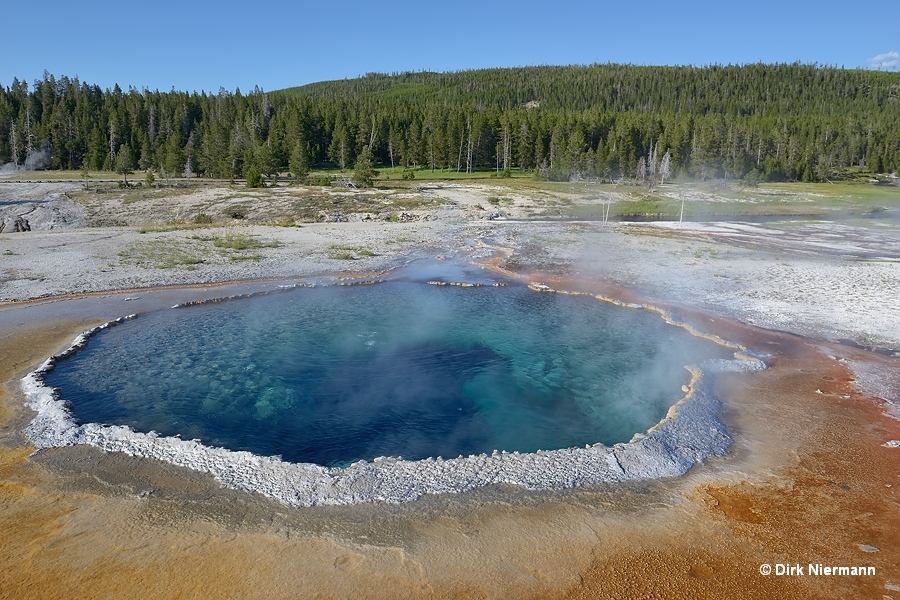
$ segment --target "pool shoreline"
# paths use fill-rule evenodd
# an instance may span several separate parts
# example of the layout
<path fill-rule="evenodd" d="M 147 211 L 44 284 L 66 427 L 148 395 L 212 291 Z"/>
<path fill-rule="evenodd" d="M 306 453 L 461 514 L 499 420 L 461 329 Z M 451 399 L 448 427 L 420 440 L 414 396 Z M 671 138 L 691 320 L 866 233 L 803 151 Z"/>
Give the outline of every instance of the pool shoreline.
<path fill-rule="evenodd" d="M 277 458 L 207 446 L 197 441 L 137 432 L 126 426 L 76 425 L 64 402 L 42 381 L 57 361 L 84 347 L 90 337 L 108 328 L 137 317 L 133 314 L 121 317 L 88 330 L 76 337 L 69 348 L 53 356 L 20 381 L 29 408 L 38 412 L 24 432 L 37 449 L 88 444 L 107 451 L 160 460 L 210 474 L 226 487 L 259 493 L 292 507 L 381 501 L 393 503 L 414 501 L 425 494 L 457 493 L 488 485 L 511 484 L 530 490 L 558 490 L 587 485 L 681 476 L 695 464 L 726 453 L 731 441 L 717 415 L 720 402 L 711 392 L 708 379 L 718 372 L 752 372 L 765 367 L 761 359 L 749 356 L 746 348 L 700 331 L 661 308 L 645 303 L 624 303 L 599 294 L 592 297 L 598 301 L 658 313 L 668 325 L 685 329 L 691 334 L 736 351 L 733 360 L 709 360 L 697 367 L 686 367 L 692 374 L 685 395 L 670 407 L 665 417 L 645 432 L 635 434 L 631 442 L 608 446 L 598 443 L 584 447 L 526 453 L 504 451 L 446 459 L 439 457 L 413 461 L 381 456 L 340 469 L 305 463 L 288 463 Z M 202 303 L 216 303 L 274 291 L 266 290 L 237 296 L 216 297 L 176 304 L 173 308 Z M 591 295 L 533 283 L 528 286 L 533 292 L 572 295 Z M 361 278 L 354 284 L 369 284 L 375 281 Z M 471 286 L 484 284 L 459 282 Z"/>

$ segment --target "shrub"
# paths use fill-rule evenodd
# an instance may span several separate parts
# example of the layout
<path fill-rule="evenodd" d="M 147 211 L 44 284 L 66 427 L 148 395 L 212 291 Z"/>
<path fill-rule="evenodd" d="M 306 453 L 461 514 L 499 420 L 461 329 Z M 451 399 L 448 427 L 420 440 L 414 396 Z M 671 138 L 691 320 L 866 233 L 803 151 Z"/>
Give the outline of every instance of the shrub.
<path fill-rule="evenodd" d="M 251 165 L 246 168 L 245 171 L 246 186 L 249 188 L 263 188 L 265 185 L 263 178 L 260 172 L 255 166 Z"/>

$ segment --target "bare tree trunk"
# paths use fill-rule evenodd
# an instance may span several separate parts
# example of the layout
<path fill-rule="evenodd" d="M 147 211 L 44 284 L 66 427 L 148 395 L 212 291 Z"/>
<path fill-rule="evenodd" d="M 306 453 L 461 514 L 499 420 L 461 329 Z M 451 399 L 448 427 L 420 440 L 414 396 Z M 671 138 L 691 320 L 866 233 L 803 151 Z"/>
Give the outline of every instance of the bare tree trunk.
<path fill-rule="evenodd" d="M 33 134 L 31 128 L 31 114 L 30 107 L 26 108 L 25 127 L 25 167 L 29 169 L 29 167 L 34 149 L 33 140 Z"/>
<path fill-rule="evenodd" d="M 110 167 L 115 168 L 115 160 L 116 154 L 115 150 L 116 146 L 116 130 L 114 121 L 110 121 L 109 128 Z"/>
<path fill-rule="evenodd" d="M 467 169 L 466 172 L 471 174 L 472 170 L 472 161 L 473 149 L 472 134 L 471 119 L 471 115 L 468 115 L 467 118 L 468 140 L 466 158 Z"/>
<path fill-rule="evenodd" d="M 665 178 L 670 175 L 670 167 L 671 157 L 669 150 L 667 149 L 662 159 L 660 167 L 661 184 L 665 184 Z"/>
<path fill-rule="evenodd" d="M 508 123 L 504 125 L 503 134 L 503 167 L 504 171 L 508 171 L 510 168 L 510 134 L 509 127 Z"/>
<path fill-rule="evenodd" d="M 11 149 L 13 163 L 15 168 L 18 169 L 18 154 L 19 150 L 18 145 L 18 140 L 16 131 L 15 122 L 12 120 L 10 128 L 10 134 L 9 141 Z"/>

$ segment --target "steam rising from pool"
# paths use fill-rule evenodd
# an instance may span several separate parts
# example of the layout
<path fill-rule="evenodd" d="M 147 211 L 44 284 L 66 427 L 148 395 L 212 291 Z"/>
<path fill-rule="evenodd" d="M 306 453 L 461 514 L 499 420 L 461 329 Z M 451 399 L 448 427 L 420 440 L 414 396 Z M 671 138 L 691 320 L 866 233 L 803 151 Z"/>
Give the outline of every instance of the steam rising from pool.
<path fill-rule="evenodd" d="M 729 440 L 715 418 L 717 403 L 688 364 L 705 364 L 705 369 L 759 368 L 753 361 L 723 361 L 721 348 L 668 325 L 651 313 L 609 306 L 593 298 L 534 293 L 522 287 L 478 288 L 436 287 L 397 281 L 372 286 L 302 289 L 226 303 L 152 313 L 77 341 L 82 350 L 48 363 L 22 383 L 38 415 L 27 431 L 37 446 L 88 443 L 210 471 L 228 486 L 260 491 L 289 504 L 342 503 L 377 499 L 402 502 L 428 492 L 457 491 L 505 481 L 533 488 L 555 488 L 594 482 L 679 474 L 706 455 L 724 452 Z M 655 427 L 679 401 L 679 412 Z M 692 391 L 683 399 L 685 383 Z"/>

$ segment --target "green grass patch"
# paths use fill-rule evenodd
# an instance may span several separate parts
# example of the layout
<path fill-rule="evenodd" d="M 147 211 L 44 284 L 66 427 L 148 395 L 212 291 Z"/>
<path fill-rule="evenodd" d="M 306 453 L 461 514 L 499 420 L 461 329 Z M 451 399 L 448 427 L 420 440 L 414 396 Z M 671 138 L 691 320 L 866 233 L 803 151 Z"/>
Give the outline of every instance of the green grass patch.
<path fill-rule="evenodd" d="M 392 185 L 402 182 L 414 186 L 420 185 L 424 182 L 450 180 L 456 181 L 475 180 L 481 181 L 491 179 L 507 182 L 511 180 L 526 180 L 533 179 L 533 172 L 516 169 L 511 170 L 509 177 L 504 177 L 502 170 L 498 173 L 496 169 L 484 168 L 467 173 L 463 170 L 457 172 L 456 168 L 431 170 L 427 167 L 422 167 L 406 169 L 401 166 L 390 167 L 388 166 L 380 165 L 375 167 L 378 172 L 376 184 L 390 181 Z M 408 181 L 403 181 L 404 172 L 413 174 L 413 178 Z"/>
<path fill-rule="evenodd" d="M 29 181 L 83 181 L 83 172 L 80 170 L 42 170 L 38 171 L 18 171 L 6 181 L 28 180 Z M 90 171 L 88 181 L 92 179 L 121 180 L 122 176 L 113 172 L 104 172 Z"/>
<path fill-rule="evenodd" d="M 379 173 L 375 179 L 376 185 L 384 185 L 388 180 L 393 185 L 402 183 L 414 186 L 420 186 L 423 182 L 449 180 L 457 181 L 494 179 L 498 182 L 508 182 L 512 180 L 534 180 L 534 172 L 515 169 L 511 170 L 509 177 L 504 176 L 503 170 L 498 173 L 495 168 L 479 168 L 468 174 L 463 170 L 457 171 L 455 167 L 433 170 L 429 167 L 424 166 L 405 168 L 399 165 L 392 167 L 385 165 L 376 165 L 375 170 Z M 332 179 L 336 178 L 353 177 L 352 165 L 343 171 L 337 168 L 321 168 L 312 170 L 306 181 L 310 185 L 330 185 Z M 403 173 L 413 173 L 412 179 L 404 182 Z"/>
<path fill-rule="evenodd" d="M 209 228 L 210 224 L 181 222 L 179 223 L 173 223 L 162 225 L 145 225 L 138 228 L 137 232 L 141 234 L 150 233 L 163 233 L 175 231 L 185 230 L 202 229 Z"/>
<path fill-rule="evenodd" d="M 329 258 L 337 260 L 357 260 L 363 257 L 369 257 L 378 256 L 372 251 L 363 247 L 348 246 L 331 246 L 329 249 Z"/>
<path fill-rule="evenodd" d="M 535 201 L 541 206 L 555 209 L 554 214 L 575 218 L 602 218 L 607 202 L 611 203 L 609 215 L 615 217 L 646 216 L 678 220 L 683 209 L 684 218 L 778 216 L 819 219 L 837 215 L 871 215 L 882 211 L 900 209 L 900 187 L 851 182 L 810 184 L 799 183 L 762 184 L 753 188 L 745 188 L 730 182 L 726 186 L 720 182 L 679 184 L 650 190 L 637 186 L 615 186 L 604 184 L 588 184 L 566 193 L 575 202 L 568 204 L 547 200 Z"/>
<path fill-rule="evenodd" d="M 407 237 L 401 236 L 399 237 L 385 240 L 384 244 L 400 244 L 411 243 L 415 241 L 414 239 Z"/>
<path fill-rule="evenodd" d="M 214 246 L 218 248 L 239 251 L 262 248 L 276 248 L 282 245 L 278 239 L 265 242 L 259 240 L 257 235 L 245 234 L 227 230 L 223 235 L 212 238 Z"/>
<path fill-rule="evenodd" d="M 181 266 L 193 267 L 204 262 L 202 254 L 188 244 L 182 243 L 175 240 L 152 240 L 145 242 L 140 242 L 132 244 L 118 254 L 120 261 L 127 264 L 151 268 L 167 269 Z"/>
<path fill-rule="evenodd" d="M 229 256 L 229 261 L 231 262 L 254 261 L 258 261 L 262 259 L 264 255 L 258 254 L 234 254 Z"/>
<path fill-rule="evenodd" d="M 715 248 L 698 248 L 693 253 L 694 258 L 699 259 L 706 255 L 710 258 L 719 258 L 719 251 Z"/>

